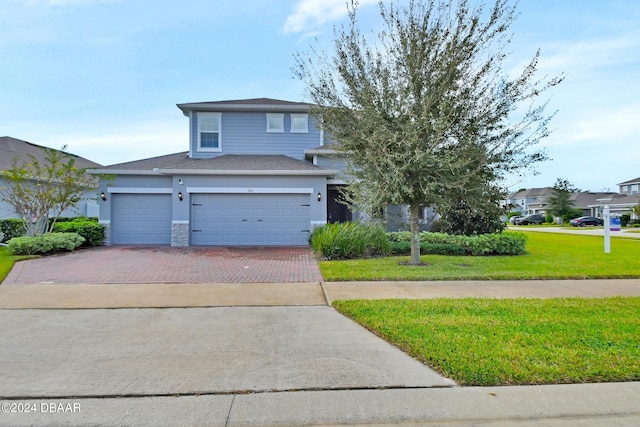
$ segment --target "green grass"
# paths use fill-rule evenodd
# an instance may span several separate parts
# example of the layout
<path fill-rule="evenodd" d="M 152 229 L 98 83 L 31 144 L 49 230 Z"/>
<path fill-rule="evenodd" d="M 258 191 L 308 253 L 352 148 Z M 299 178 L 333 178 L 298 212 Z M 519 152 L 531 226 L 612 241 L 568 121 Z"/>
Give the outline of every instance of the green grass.
<path fill-rule="evenodd" d="M 462 385 L 506 385 L 633 381 L 640 379 L 640 297 L 599 299 L 471 299 L 337 301 L 333 303 L 337 310 L 356 321 L 417 359 Z"/>
<path fill-rule="evenodd" d="M 27 259 L 34 258 L 33 256 L 13 256 L 9 254 L 6 247 L 0 246 L 0 284 L 4 280 L 10 271 L 16 261 Z"/>
<path fill-rule="evenodd" d="M 319 262 L 323 276 L 326 281 L 382 280 L 470 280 L 567 279 L 608 278 L 633 278 L 640 277 L 640 264 L 637 257 L 640 252 L 640 239 L 611 238 L 611 253 L 604 254 L 603 237 L 554 233 L 528 232 L 527 254 L 519 256 L 498 256 L 484 257 L 428 255 L 421 258 L 425 266 L 413 266 L 401 265 L 409 260 L 407 256 Z"/>

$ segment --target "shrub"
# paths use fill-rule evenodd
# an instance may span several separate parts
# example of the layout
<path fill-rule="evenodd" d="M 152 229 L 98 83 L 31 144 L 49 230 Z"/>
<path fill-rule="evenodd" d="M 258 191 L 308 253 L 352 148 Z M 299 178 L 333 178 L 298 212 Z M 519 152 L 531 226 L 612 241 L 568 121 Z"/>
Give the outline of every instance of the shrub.
<path fill-rule="evenodd" d="M 93 219 L 81 217 L 82 218 L 76 218 L 70 221 L 57 222 L 54 226 L 54 232 L 65 233 L 77 233 L 85 239 L 83 246 L 93 247 L 102 245 L 104 237 L 104 226 L 98 223 Z"/>
<path fill-rule="evenodd" d="M 629 214 L 624 214 L 620 216 L 621 222 L 621 226 L 624 227 L 628 226 L 631 221 L 631 215 Z"/>
<path fill-rule="evenodd" d="M 48 233 L 32 237 L 23 236 L 11 239 L 8 243 L 8 250 L 13 255 L 25 255 L 44 254 L 65 251 L 72 251 L 81 246 L 85 239 L 77 233 Z"/>
<path fill-rule="evenodd" d="M 358 222 L 341 223 L 329 224 L 315 229 L 310 238 L 311 247 L 324 258 L 332 260 L 339 259 L 347 259 L 390 254 L 390 247 L 384 230 L 380 225 L 366 224 Z"/>
<path fill-rule="evenodd" d="M 12 219 L 6 219 L 0 220 L 0 232 L 4 234 L 4 241 L 8 241 L 15 237 L 19 237 L 25 235 L 25 230 L 24 221 L 20 219 L 10 218 Z"/>
<path fill-rule="evenodd" d="M 552 224 L 554 223 L 554 219 L 552 215 L 551 214 L 547 214 L 545 217 L 545 223 Z"/>
<path fill-rule="evenodd" d="M 473 236 L 451 235 L 444 233 L 422 232 L 420 236 L 421 254 L 456 255 L 472 255 L 476 256 L 493 255 L 518 255 L 526 253 L 527 236 L 521 233 L 500 233 L 477 235 Z M 391 247 L 392 252 L 396 254 L 406 254 L 410 252 L 410 232 L 394 232 L 387 234 Z"/>

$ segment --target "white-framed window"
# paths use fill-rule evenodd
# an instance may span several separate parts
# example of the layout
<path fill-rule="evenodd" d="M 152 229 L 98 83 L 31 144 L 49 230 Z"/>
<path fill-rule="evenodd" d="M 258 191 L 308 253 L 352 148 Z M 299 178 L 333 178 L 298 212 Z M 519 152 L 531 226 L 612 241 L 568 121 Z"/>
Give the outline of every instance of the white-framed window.
<path fill-rule="evenodd" d="M 266 113 L 266 132 L 271 133 L 284 133 L 284 113 Z"/>
<path fill-rule="evenodd" d="M 628 192 L 628 187 L 627 185 L 623 185 L 621 189 L 621 192 L 625 193 Z"/>
<path fill-rule="evenodd" d="M 291 114 L 291 128 L 290 133 L 308 133 L 308 114 Z"/>
<path fill-rule="evenodd" d="M 217 152 L 222 151 L 221 144 L 221 113 L 198 113 L 198 151 L 208 151 Z"/>
<path fill-rule="evenodd" d="M 631 194 L 634 195 L 638 194 L 639 186 L 638 184 L 632 184 L 631 187 Z"/>

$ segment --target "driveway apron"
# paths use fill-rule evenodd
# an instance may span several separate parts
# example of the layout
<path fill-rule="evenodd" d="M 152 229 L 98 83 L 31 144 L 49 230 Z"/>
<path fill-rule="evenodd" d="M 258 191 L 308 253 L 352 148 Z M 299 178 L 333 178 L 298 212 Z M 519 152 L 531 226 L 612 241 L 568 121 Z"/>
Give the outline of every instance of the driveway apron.
<path fill-rule="evenodd" d="M 175 283 L 288 283 L 319 282 L 323 279 L 310 247 L 184 247 L 150 246 L 145 247 L 112 246 L 97 248 L 18 262 L 2 284 L 44 284 Z"/>
<path fill-rule="evenodd" d="M 430 369 L 326 306 L 302 307 L 242 307 L 93 310 L 2 310 L 0 318 L 0 337 L 3 343 L 0 358 L 0 398 L 62 398 L 66 397 L 188 395 L 276 391 L 453 386 L 453 382 L 440 376 Z"/>

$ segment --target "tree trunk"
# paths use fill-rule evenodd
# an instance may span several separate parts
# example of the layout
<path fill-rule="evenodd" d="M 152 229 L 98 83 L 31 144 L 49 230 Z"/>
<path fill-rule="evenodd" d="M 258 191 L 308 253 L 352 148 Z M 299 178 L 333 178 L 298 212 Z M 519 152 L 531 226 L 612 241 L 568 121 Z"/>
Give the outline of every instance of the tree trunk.
<path fill-rule="evenodd" d="M 411 243 L 411 256 L 410 265 L 420 265 L 421 262 L 420 257 L 419 216 L 419 204 L 414 202 L 414 203 L 410 205 L 410 221 Z"/>

